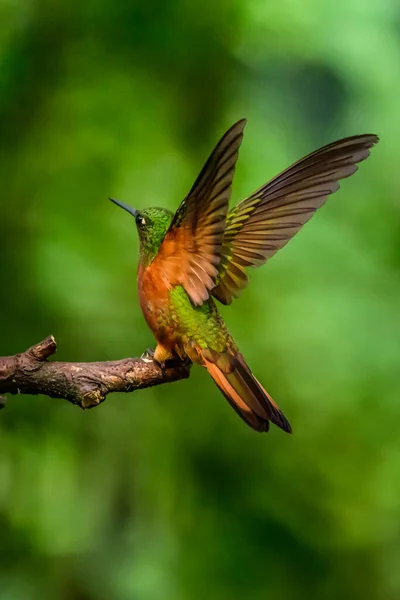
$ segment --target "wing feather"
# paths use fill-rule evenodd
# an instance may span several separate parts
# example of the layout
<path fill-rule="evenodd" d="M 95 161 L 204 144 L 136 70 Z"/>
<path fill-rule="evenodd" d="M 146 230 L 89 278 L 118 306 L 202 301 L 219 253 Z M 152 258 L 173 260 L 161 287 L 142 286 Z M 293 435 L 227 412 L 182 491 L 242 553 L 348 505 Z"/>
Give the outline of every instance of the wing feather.
<path fill-rule="evenodd" d="M 325 146 L 302 159 L 278 175 L 232 209 L 226 218 L 226 229 L 221 253 L 222 255 L 217 283 L 211 293 L 224 304 L 230 304 L 241 292 L 249 281 L 245 272 L 246 267 L 257 267 L 263 264 L 288 242 L 325 202 L 328 196 L 339 189 L 339 180 L 348 177 L 357 171 L 358 164 L 369 156 L 371 147 L 378 142 L 378 137 L 372 133 L 346 138 Z"/>
<path fill-rule="evenodd" d="M 194 304 L 202 304 L 209 296 L 210 290 L 214 287 L 220 261 L 233 176 L 246 121 L 242 119 L 232 126 L 221 139 L 211 154 L 189 193 L 178 209 L 162 243 L 155 261 L 171 285 L 182 285 Z"/>

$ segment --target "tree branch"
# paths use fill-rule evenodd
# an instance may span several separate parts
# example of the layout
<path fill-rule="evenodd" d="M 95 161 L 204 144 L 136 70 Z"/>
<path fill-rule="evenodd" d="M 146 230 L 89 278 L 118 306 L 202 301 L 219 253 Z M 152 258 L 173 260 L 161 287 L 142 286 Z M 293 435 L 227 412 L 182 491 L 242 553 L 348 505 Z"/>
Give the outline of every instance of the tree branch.
<path fill-rule="evenodd" d="M 115 361 L 84 363 L 60 362 L 50 362 L 46 359 L 56 352 L 56 343 L 54 337 L 50 336 L 21 354 L 8 357 L 0 357 L 0 393 L 17 394 L 42 394 L 55 398 L 62 398 L 85 409 L 94 407 L 104 401 L 108 393 L 115 392 L 128 392 L 143 388 L 188 378 L 190 371 L 190 365 L 177 362 L 163 369 L 157 363 L 139 358 L 131 358 Z M 4 406 L 6 399 L 0 395 L 0 408 Z"/>

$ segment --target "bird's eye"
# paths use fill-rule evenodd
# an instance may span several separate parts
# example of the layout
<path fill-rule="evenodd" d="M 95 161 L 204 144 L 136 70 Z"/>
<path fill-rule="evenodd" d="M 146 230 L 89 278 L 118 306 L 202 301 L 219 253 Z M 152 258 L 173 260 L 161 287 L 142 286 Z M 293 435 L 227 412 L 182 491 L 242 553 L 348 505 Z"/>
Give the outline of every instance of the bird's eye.
<path fill-rule="evenodd" d="M 145 226 L 146 222 L 145 218 L 140 214 L 139 213 L 136 217 L 136 221 L 137 225 L 141 227 Z"/>

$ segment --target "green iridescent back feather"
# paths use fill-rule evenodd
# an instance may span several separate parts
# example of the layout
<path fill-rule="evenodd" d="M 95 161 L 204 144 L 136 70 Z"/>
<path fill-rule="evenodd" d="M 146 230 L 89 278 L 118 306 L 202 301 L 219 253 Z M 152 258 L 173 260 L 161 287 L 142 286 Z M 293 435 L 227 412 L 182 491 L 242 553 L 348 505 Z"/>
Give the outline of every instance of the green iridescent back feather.
<path fill-rule="evenodd" d="M 182 286 L 177 286 L 171 290 L 169 295 L 170 301 L 171 315 L 174 325 L 179 333 L 186 338 L 194 341 L 203 349 L 209 349 L 218 352 L 224 352 L 228 350 L 233 352 L 237 350 L 236 346 L 222 318 L 219 313 L 215 303 L 211 298 L 199 306 L 194 306 L 191 301 L 188 295 Z"/>

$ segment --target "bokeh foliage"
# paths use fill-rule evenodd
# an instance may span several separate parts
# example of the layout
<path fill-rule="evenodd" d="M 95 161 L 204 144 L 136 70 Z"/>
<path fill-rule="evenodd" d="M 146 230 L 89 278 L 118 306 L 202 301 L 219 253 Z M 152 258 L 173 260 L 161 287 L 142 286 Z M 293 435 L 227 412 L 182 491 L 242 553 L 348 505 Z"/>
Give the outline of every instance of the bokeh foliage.
<path fill-rule="evenodd" d="M 115 395 L 98 409 L 84 413 L 62 401 L 24 397 L 13 400 L 0 415 L 0 599 L 5 600 L 166 600 L 245 598 L 250 600 L 397 599 L 400 593 L 400 550 L 399 263 L 400 6 L 396 0 L 318 0 L 152 1 L 0 0 L 0 356 L 21 351 L 52 332 L 59 343 L 60 360 L 102 360 L 138 355 L 153 342 L 139 311 L 134 284 L 138 245 L 132 219 L 106 201 L 111 194 L 139 208 L 153 204 L 175 208 L 190 187 L 207 154 L 225 128 L 244 115 L 249 118 L 233 191 L 237 201 L 295 160 L 324 143 L 354 133 L 377 132 L 382 140 L 371 157 L 285 249 L 262 270 L 251 272 L 251 285 L 238 302 L 222 312 L 250 365 L 287 414 L 296 433 L 290 437 L 275 429 L 265 437 L 245 428 L 202 370 L 194 369 L 190 380 L 125 396 Z"/>

